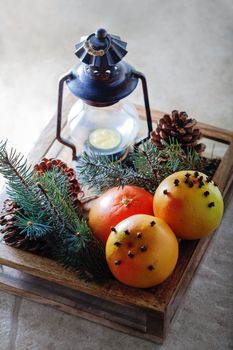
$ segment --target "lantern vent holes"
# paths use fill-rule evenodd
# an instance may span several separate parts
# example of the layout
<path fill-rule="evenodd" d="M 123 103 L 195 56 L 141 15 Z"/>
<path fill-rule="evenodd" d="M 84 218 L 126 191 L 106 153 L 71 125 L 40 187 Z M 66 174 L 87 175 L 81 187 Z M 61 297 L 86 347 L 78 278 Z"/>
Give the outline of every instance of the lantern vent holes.
<path fill-rule="evenodd" d="M 104 79 L 108 78 L 112 77 L 111 78 L 119 73 L 118 68 L 113 70 L 111 69 L 105 69 L 101 70 L 95 69 L 88 67 L 86 67 L 85 70 L 86 74 L 90 74 L 92 77 L 96 77 Z"/>

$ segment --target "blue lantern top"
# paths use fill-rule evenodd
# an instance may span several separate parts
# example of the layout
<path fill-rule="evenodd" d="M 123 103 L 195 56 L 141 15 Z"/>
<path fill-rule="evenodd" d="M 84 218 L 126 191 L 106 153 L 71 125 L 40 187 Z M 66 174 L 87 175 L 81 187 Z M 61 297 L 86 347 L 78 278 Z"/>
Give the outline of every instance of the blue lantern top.
<path fill-rule="evenodd" d="M 81 63 L 75 66 L 71 71 L 70 78 L 66 81 L 68 86 L 72 93 L 91 105 L 98 106 L 106 106 L 114 104 L 131 93 L 136 88 L 138 81 L 138 76 L 134 74 L 136 72 L 134 68 L 122 59 L 127 53 L 126 47 L 127 43 L 121 40 L 119 36 L 108 34 L 106 30 L 100 27 L 96 32 L 89 35 L 86 39 L 75 45 L 76 50 L 75 54 L 81 61 Z"/>
<path fill-rule="evenodd" d="M 101 28 L 94 33 L 90 35 L 83 41 L 75 45 L 76 49 L 75 53 L 80 60 L 90 66 L 101 67 L 107 67 L 112 66 L 119 62 L 127 53 L 126 47 L 127 43 L 121 40 L 119 36 L 113 35 L 108 34 L 106 30 Z"/>

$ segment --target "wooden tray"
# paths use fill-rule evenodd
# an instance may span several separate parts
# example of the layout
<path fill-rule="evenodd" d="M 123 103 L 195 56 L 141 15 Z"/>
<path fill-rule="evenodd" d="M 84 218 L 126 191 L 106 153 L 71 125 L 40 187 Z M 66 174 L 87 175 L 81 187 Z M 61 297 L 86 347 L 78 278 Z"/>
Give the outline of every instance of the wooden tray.
<path fill-rule="evenodd" d="M 193 241 L 181 241 L 179 259 L 176 268 L 171 277 L 159 286 L 149 290 L 143 290 L 127 287 L 113 280 L 101 285 L 83 282 L 73 273 L 66 270 L 54 261 L 12 248 L 0 242 L 0 290 L 24 297 L 40 303 L 49 305 L 74 315 L 76 315 L 120 331 L 150 340 L 157 343 L 162 343 L 169 324 L 172 320 L 199 263 L 212 237 L 211 236 L 204 239 Z M 215 174 L 214 179 L 225 197 L 232 183 L 233 165 L 233 133 L 204 124 L 199 123 L 202 132 L 205 137 L 227 145 L 227 149 Z M 42 134 L 29 158 L 35 164 L 42 156 L 57 157 L 69 162 L 71 158 L 69 149 L 63 147 L 55 141 L 55 127 L 56 121 L 54 117 Z M 152 111 L 153 122 L 161 117 L 162 112 Z M 72 102 L 72 97 L 68 96 L 64 115 L 70 107 Z M 138 107 L 141 119 L 145 120 L 145 115 L 142 107 Z M 67 121 L 64 120 L 64 128 Z"/>

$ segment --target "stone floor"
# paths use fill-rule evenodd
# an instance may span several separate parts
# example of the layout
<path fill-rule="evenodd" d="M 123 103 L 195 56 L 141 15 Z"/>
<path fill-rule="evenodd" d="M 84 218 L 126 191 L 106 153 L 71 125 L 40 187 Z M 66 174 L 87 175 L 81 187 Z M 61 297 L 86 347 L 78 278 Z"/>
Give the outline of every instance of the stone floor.
<path fill-rule="evenodd" d="M 232 130 L 233 122 L 233 4 L 232 0 L 176 0 L 146 0 L 142 1 L 124 0 L 91 0 L 87 1 L 81 0 L 19 0 L 0 0 L 0 139 L 8 138 L 11 145 L 16 147 L 26 154 L 31 148 L 54 111 L 56 106 L 58 77 L 77 62 L 74 53 L 74 45 L 82 35 L 93 31 L 100 26 L 104 26 L 114 34 L 118 34 L 128 42 L 128 61 L 147 75 L 151 106 L 167 112 L 175 108 L 185 110 L 199 120 Z M 233 202 L 232 199 L 221 227 L 210 246 L 197 272 L 161 349 L 180 350 L 233 349 L 232 323 L 233 315 L 233 274 L 232 270 L 233 256 L 232 223 Z M 0 292 L 0 350 L 45 350 L 126 349 L 157 349 L 154 344 L 128 336 L 32 302 Z M 142 103 L 141 91 L 139 87 L 131 97 L 132 102 Z"/>

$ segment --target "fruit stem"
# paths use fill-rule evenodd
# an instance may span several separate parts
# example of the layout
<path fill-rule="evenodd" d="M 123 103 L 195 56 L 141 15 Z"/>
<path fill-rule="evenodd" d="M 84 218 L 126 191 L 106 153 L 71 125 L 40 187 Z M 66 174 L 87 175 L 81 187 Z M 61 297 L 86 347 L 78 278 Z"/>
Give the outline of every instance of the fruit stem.
<path fill-rule="evenodd" d="M 128 206 L 132 201 L 132 199 L 128 198 L 125 196 L 123 196 L 121 200 L 121 205 L 124 206 Z"/>

